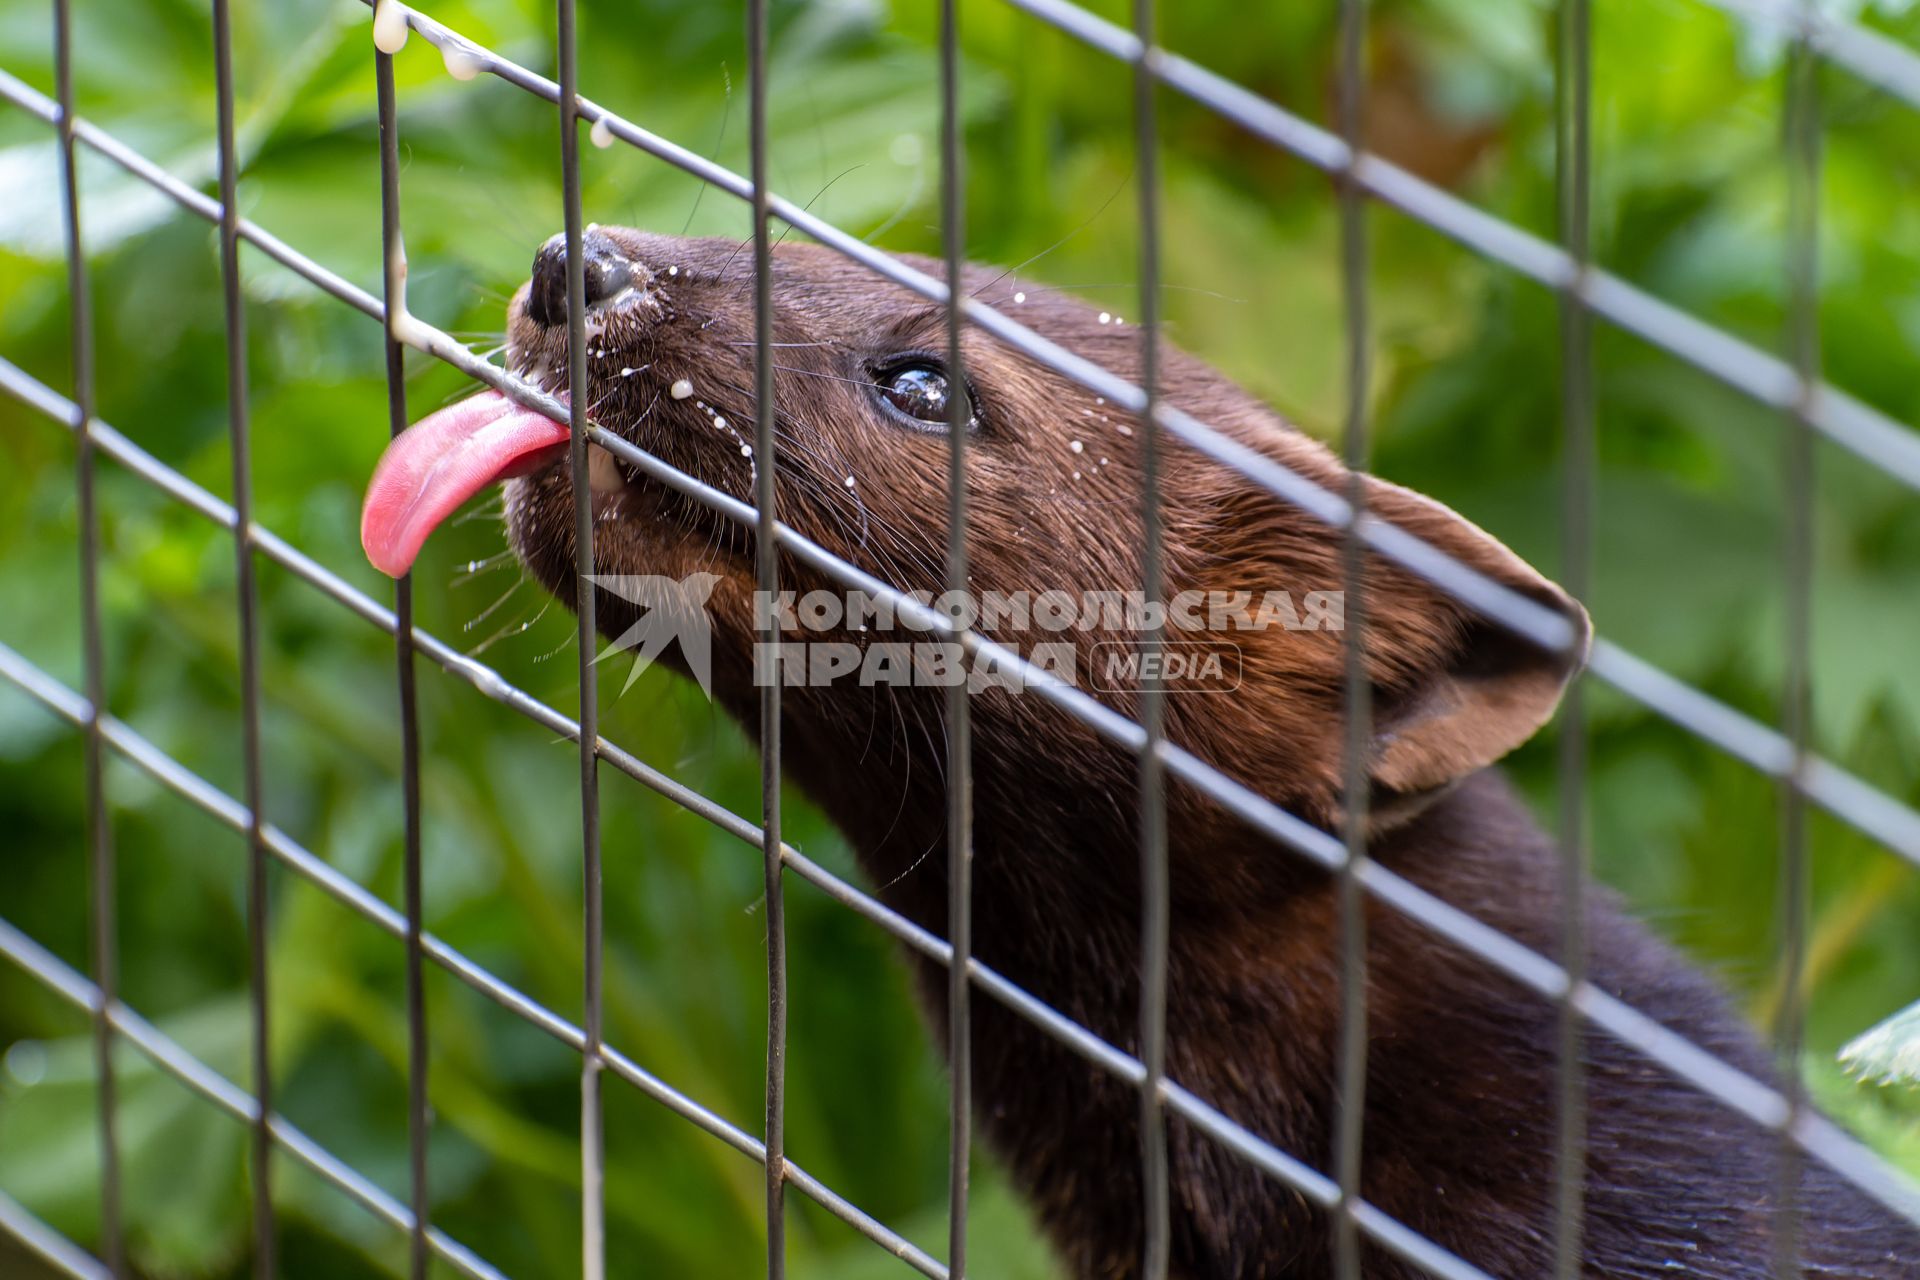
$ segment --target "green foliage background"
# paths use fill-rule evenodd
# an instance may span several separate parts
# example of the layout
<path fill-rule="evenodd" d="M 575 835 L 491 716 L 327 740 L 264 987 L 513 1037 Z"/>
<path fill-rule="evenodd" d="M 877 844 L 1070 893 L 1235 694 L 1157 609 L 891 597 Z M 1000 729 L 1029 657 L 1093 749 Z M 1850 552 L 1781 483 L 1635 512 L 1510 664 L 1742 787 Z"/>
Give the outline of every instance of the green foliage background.
<path fill-rule="evenodd" d="M 1601 463 L 1595 615 L 1604 634 L 1762 720 L 1778 721 L 1784 424 L 1670 357 L 1604 328 L 1598 340 Z M 1596 237 L 1603 264 L 1657 295 L 1774 350 L 1782 332 L 1781 45 L 1688 0 L 1610 0 L 1596 6 Z M 1389 211 L 1372 213 L 1377 469 L 1448 501 L 1551 571 L 1559 560 L 1555 301 Z M 1329 438 L 1343 417 L 1337 226 L 1327 180 L 1183 102 L 1166 100 L 1166 307 L 1173 335 Z M 609 1038 L 662 1078 L 747 1128 L 757 1128 L 764 1026 L 760 873 L 756 853 L 610 772 L 605 778 Z M 964 5 L 972 257 L 1008 263 L 1126 313 L 1135 308 L 1128 72 L 1000 4 Z M 574 750 L 422 664 L 428 919 L 438 935 L 572 1018 L 581 990 Z M 877 932 L 799 883 L 792 888 L 791 1154 L 857 1203 L 938 1251 L 944 1238 L 945 1080 L 910 1009 L 898 960 Z M 1768 1021 L 1772 1008 L 1778 794 L 1768 782 L 1616 696 L 1595 693 L 1591 777 L 1598 870 Z M 937 249 L 933 5 L 875 0 L 775 4 L 774 167 L 779 190 L 892 249 Z M 516 1277 L 577 1270 L 577 1062 L 572 1054 L 431 969 L 434 1220 Z M 271 819 L 339 869 L 397 903 L 401 814 L 391 648 L 378 633 L 271 566 L 262 566 L 267 794 Z M 417 39 L 397 59 L 415 310 L 489 347 L 503 300 L 560 219 L 553 110 L 494 80 L 456 83 Z M 368 11 L 349 0 L 279 0 L 235 6 L 244 212 L 324 263 L 378 291 L 379 211 Z M 1499 216 L 1552 235 L 1551 6 L 1544 0 L 1379 0 L 1374 25 L 1381 145 Z M 89 153 L 83 170 L 104 419 L 217 493 L 229 491 L 220 293 L 213 231 Z M 111 464 L 102 464 L 103 587 L 113 712 L 231 794 L 241 789 L 231 541 Z M 360 588 L 388 597 L 356 545 L 357 495 L 387 434 L 379 328 L 245 250 L 257 516 Z M 1820 748 L 1898 796 L 1920 802 L 1920 505 L 1901 487 L 1825 445 L 1818 455 L 1817 735 Z M 278 1099 L 306 1131 L 405 1197 L 401 949 L 305 883 L 276 875 L 271 953 Z M 111 770 L 125 998 L 234 1080 L 247 1076 L 242 841 L 129 768 Z M 1826 74 L 1821 318 L 1831 379 L 1907 423 L 1920 420 L 1920 114 L 1840 74 Z M 1848 1084 L 1829 1066 L 1839 1043 L 1920 993 L 1920 875 L 1835 822 L 1816 817 L 1809 1082 L 1875 1145 L 1920 1172 L 1920 1109 L 1909 1094 Z M 752 1276 L 763 1249 L 758 1169 L 616 1081 L 608 1087 L 610 1245 L 619 1275 Z M 121 1062 L 132 1256 L 150 1276 L 246 1275 L 245 1132 L 126 1051 Z M 0 1187 L 84 1242 L 97 1235 L 94 1089 L 82 1018 L 11 968 L 0 967 Z M 582 83 L 589 94 L 668 137 L 744 168 L 741 13 L 707 0 L 583 3 Z M 79 0 L 81 111 L 202 190 L 214 180 L 211 41 L 201 0 Z M 11 690 L 0 698 L 0 914 L 83 968 L 87 893 L 78 738 Z M 0 403 L 0 640 L 79 685 L 72 438 L 12 401 Z M 478 517 L 437 534 L 418 571 L 421 620 L 558 707 L 577 698 L 569 623 L 504 563 L 498 522 Z M 0 112 L 0 355 L 64 391 L 67 318 L 54 152 L 44 125 Z M 1163 7 L 1167 43 L 1315 120 L 1328 118 L 1335 5 L 1188 0 Z M 757 812 L 754 753 L 699 697 L 656 673 L 602 712 L 609 736 L 740 813 Z M 404 1275 L 404 1241 L 283 1158 L 275 1169 L 288 1277 Z M 744 235 L 743 206 L 636 152 L 585 150 L 587 217 L 675 231 Z M 976 1273 L 1011 1278 L 1054 1274 L 1023 1213 L 984 1166 L 973 1220 Z M 548 6 L 528 0 L 433 3 L 432 14 L 536 68 L 550 69 Z M 905 1275 L 905 1270 L 796 1196 L 791 1254 L 801 1277 Z M 0 8 L 0 65 L 50 93 L 50 6 L 24 0 Z M 856 874 L 838 837 L 796 796 L 790 838 L 842 874 Z M 1908 0 L 1850 0 L 1849 13 L 1920 43 Z M 424 358 L 408 365 L 416 417 L 462 388 Z M 1551 734 L 1511 764 L 1551 815 Z M 0 1245 L 0 1273 L 36 1275 Z"/>

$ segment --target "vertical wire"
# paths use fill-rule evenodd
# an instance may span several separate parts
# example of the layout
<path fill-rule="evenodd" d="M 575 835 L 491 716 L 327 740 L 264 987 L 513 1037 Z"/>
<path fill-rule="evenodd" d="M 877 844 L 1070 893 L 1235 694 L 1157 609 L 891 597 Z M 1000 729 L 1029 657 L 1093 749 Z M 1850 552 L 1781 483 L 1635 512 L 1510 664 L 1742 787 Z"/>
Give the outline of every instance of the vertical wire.
<path fill-rule="evenodd" d="M 586 1280 L 605 1280 L 604 1128 L 602 1111 L 603 1055 L 603 890 L 598 780 L 597 678 L 594 657 L 596 626 L 592 505 L 587 434 L 589 381 L 586 362 L 584 257 L 579 149 L 576 17 L 574 0 L 557 0 L 557 57 L 560 100 L 560 141 L 565 221 L 568 322 L 568 374 L 570 421 L 570 470 L 575 512 L 577 645 L 580 689 L 580 777 L 582 822 L 584 1033 L 581 1092 L 582 1266 Z"/>
<path fill-rule="evenodd" d="M 1348 172 L 1338 182 L 1347 356 L 1347 415 L 1344 427 L 1344 459 L 1349 471 L 1348 497 L 1355 514 L 1344 535 L 1344 646 L 1345 737 L 1343 745 L 1344 839 L 1347 855 L 1340 868 L 1337 889 L 1340 929 L 1341 1019 L 1333 1170 L 1340 1190 L 1332 1225 L 1334 1267 L 1341 1280 L 1360 1280 L 1362 1258 L 1355 1210 L 1361 1196 L 1368 1024 L 1365 901 L 1358 874 L 1366 858 L 1372 704 L 1366 664 L 1363 522 L 1366 517 L 1365 471 L 1369 456 L 1370 319 L 1367 280 L 1369 264 L 1364 193 Z M 1364 145 L 1364 61 L 1368 12 L 1365 0 L 1341 0 L 1338 102 L 1339 125 L 1351 159 Z"/>
<path fill-rule="evenodd" d="M 1576 266 L 1576 281 L 1559 294 L 1563 451 L 1562 501 L 1563 585 L 1579 601 L 1590 595 L 1595 436 L 1591 315 L 1575 293 L 1591 255 L 1591 20 L 1589 0 L 1560 0 L 1556 85 L 1556 188 L 1560 241 Z M 1575 1001 L 1586 974 L 1585 887 L 1590 856 L 1585 797 L 1587 730 L 1584 680 L 1576 676 L 1564 694 L 1558 750 L 1558 778 L 1563 967 L 1569 978 L 1558 1012 L 1558 1122 L 1555 1183 L 1555 1275 L 1561 1280 L 1575 1280 L 1581 1274 L 1586 1136 L 1586 1087 L 1583 1066 L 1584 1024 Z"/>
<path fill-rule="evenodd" d="M 949 685 L 946 693 L 948 773 L 948 935 L 952 954 L 948 969 L 949 1056 L 951 1060 L 948 1272 L 952 1280 L 964 1280 L 969 1206 L 972 1072 L 969 963 L 972 945 L 972 794 L 970 694 L 965 681 Z M 948 295 L 946 309 L 947 334 L 949 458 L 949 534 L 947 552 L 947 586 L 952 593 L 968 591 L 966 453 L 972 408 L 961 349 L 962 271 L 965 254 L 964 179 L 959 93 L 957 0 L 940 0 L 942 220 Z"/>
<path fill-rule="evenodd" d="M 112 1064 L 113 1032 L 109 1013 L 117 997 L 117 926 L 115 858 L 106 797 L 104 717 L 107 697 L 99 601 L 99 525 L 95 488 L 95 450 L 92 427 L 95 393 L 90 289 L 81 234 L 74 120 L 70 0 L 54 0 L 59 157 L 70 304 L 70 338 L 77 454 L 76 471 L 80 552 L 80 602 L 85 694 L 85 780 L 88 810 L 91 957 L 94 980 L 102 993 L 93 1024 L 93 1049 L 97 1079 L 98 1135 L 101 1163 L 101 1236 L 107 1268 L 118 1278 L 127 1275 L 121 1220 L 121 1192 L 116 1080 Z"/>
<path fill-rule="evenodd" d="M 768 678 L 761 688 L 761 738 L 768 1009 L 765 1102 L 767 1269 L 770 1280 L 785 1276 L 784 1196 L 787 1172 L 784 1149 L 787 974 L 780 801 L 781 752 L 780 683 Z M 754 260 L 756 437 L 754 479 L 757 512 L 756 547 L 757 583 L 763 600 L 771 600 L 777 590 L 778 568 L 774 531 L 777 469 L 772 351 L 771 255 L 768 207 L 767 77 L 768 0 L 748 0 L 748 51 L 750 90 L 750 140 Z M 762 641 L 770 646 L 779 643 L 779 630 L 768 612 Z"/>
<path fill-rule="evenodd" d="M 1784 136 L 1788 187 L 1786 268 L 1788 280 L 1788 355 L 1803 388 L 1787 425 L 1783 462 L 1788 511 L 1783 563 L 1786 658 L 1783 727 L 1794 753 L 1794 769 L 1782 791 L 1781 940 L 1781 996 L 1774 1039 L 1788 1108 L 1787 1124 L 1781 1129 L 1774 1226 L 1775 1273 L 1784 1278 L 1800 1275 L 1799 1187 L 1802 1157 L 1790 1133 L 1806 1103 L 1800 1061 L 1804 1034 L 1805 1006 L 1804 977 L 1810 867 L 1803 779 L 1811 736 L 1814 451 L 1810 409 L 1821 366 L 1818 308 L 1818 247 L 1821 152 L 1819 60 L 1811 35 L 1814 11 L 1811 0 L 1801 0 L 1787 70 Z"/>
<path fill-rule="evenodd" d="M 408 1030 L 408 1122 L 410 1197 L 413 1219 L 410 1235 L 409 1274 L 412 1280 L 426 1280 L 429 1266 L 430 1195 L 427 1164 L 429 1063 L 423 965 L 423 893 L 418 725 L 413 636 L 413 582 L 410 571 L 395 583 L 396 659 L 402 746 L 402 786 L 404 813 L 404 888 L 406 923 L 405 987 Z M 382 246 L 386 270 L 384 302 L 389 315 L 404 307 L 404 250 L 401 233 L 398 139 L 392 55 L 375 50 L 382 193 Z M 390 435 L 397 438 L 408 426 L 403 346 L 388 327 L 385 340 Z"/>
<path fill-rule="evenodd" d="M 1140 847 L 1142 882 L 1140 1033 L 1143 1072 L 1140 1101 L 1140 1150 L 1143 1204 L 1142 1280 L 1162 1280 L 1169 1272 L 1171 1248 L 1171 1173 L 1162 1089 L 1166 1071 L 1167 976 L 1171 921 L 1163 755 L 1165 691 L 1157 664 L 1146 663 L 1140 696 L 1140 718 L 1146 734 L 1139 762 Z M 1155 98 L 1158 57 L 1155 0 L 1134 0 L 1132 21 L 1142 50 L 1134 69 L 1133 95 L 1140 247 L 1140 308 L 1143 468 L 1143 595 L 1152 611 L 1165 595 L 1158 411 L 1160 232 L 1159 140 Z M 1150 653 L 1164 632 L 1157 620 L 1142 642 Z"/>
<path fill-rule="evenodd" d="M 256 1274 L 268 1280 L 277 1275 L 274 1220 L 271 1200 L 272 1116 L 268 972 L 269 862 L 263 831 L 265 825 L 260 711 L 259 610 L 253 540 L 246 327 L 240 270 L 237 195 L 238 156 L 235 143 L 231 0 L 213 0 L 212 13 L 216 69 L 220 204 L 219 237 L 224 302 L 239 628 L 244 761 L 243 767 L 249 855 L 247 893 L 252 1019 L 251 1051 L 257 1107 L 251 1137 Z"/>

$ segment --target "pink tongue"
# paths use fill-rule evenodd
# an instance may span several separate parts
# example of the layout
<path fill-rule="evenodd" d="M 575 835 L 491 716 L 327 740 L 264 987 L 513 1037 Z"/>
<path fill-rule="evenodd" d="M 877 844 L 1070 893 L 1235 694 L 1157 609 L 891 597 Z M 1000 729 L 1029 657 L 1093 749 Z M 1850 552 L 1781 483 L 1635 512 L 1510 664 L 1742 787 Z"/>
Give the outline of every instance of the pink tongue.
<path fill-rule="evenodd" d="M 516 405 L 490 390 L 446 407 L 413 425 L 388 446 L 376 468 L 363 503 L 362 544 L 375 568 L 396 578 L 406 574 L 431 531 L 466 500 L 498 480 L 528 473 L 553 460 L 569 441 L 569 427 Z"/>

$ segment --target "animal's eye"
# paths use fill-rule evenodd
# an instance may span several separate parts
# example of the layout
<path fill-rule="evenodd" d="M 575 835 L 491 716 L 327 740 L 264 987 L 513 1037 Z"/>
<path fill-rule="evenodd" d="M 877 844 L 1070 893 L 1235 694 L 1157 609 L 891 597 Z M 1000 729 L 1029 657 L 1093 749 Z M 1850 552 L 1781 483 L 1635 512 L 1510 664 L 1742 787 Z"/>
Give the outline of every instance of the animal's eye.
<path fill-rule="evenodd" d="M 874 374 L 874 384 L 879 397 L 888 408 L 914 425 L 944 425 L 947 421 L 950 393 L 949 381 L 943 367 L 929 359 L 918 358 L 881 368 Z"/>

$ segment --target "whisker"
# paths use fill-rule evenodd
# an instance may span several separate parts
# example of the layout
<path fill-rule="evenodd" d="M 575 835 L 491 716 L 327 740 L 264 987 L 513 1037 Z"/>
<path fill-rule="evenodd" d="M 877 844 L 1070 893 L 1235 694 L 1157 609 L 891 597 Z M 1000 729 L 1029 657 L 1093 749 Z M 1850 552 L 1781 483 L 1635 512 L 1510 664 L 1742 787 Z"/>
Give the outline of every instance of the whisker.
<path fill-rule="evenodd" d="M 1016 273 L 1054 252 L 1080 235 L 1098 219 L 1121 193 L 1131 187 L 1134 178 L 1130 170 L 1120 183 L 1087 220 L 1052 245 L 1017 265 L 1004 271 L 979 288 L 972 291 L 969 296 L 975 298 L 1008 276 Z"/>
<path fill-rule="evenodd" d="M 802 212 L 808 212 L 817 201 L 840 180 L 853 172 L 867 166 L 863 163 L 851 166 L 831 180 L 803 205 Z M 726 270 L 743 249 L 752 242 L 750 238 L 742 241 L 723 263 L 716 275 L 724 278 Z M 790 224 L 773 243 L 773 247 L 779 245 L 794 228 Z"/>
<path fill-rule="evenodd" d="M 475 618 L 464 624 L 462 631 L 471 631 L 499 610 L 529 580 L 524 575 Z"/>
<path fill-rule="evenodd" d="M 777 370 L 803 376 L 832 380 L 862 387 L 873 387 L 875 384 L 868 380 L 848 378 L 843 376 L 824 373 L 775 364 L 771 367 Z"/>
<path fill-rule="evenodd" d="M 503 496 L 473 509 L 459 514 L 449 523 L 454 526 L 462 525 L 481 519 L 497 519 L 505 515 L 505 501 Z"/>
<path fill-rule="evenodd" d="M 553 601 L 550 596 L 532 617 L 516 624 L 510 624 L 490 636 L 468 652 L 469 657 L 477 656 L 484 652 L 494 644 L 507 636 L 521 634 L 529 630 L 542 619 Z"/>
<path fill-rule="evenodd" d="M 863 237 L 863 243 L 871 244 L 906 218 L 919 203 L 924 193 L 926 167 L 924 163 L 916 167 L 911 186 L 905 198 L 893 214 Z"/>
<path fill-rule="evenodd" d="M 546 652 L 535 656 L 532 661 L 537 663 L 547 661 L 565 651 L 577 640 L 577 632 L 573 629 L 569 628 L 560 644 Z M 533 621 L 538 622 L 540 616 L 544 616 L 545 607 Z"/>
<path fill-rule="evenodd" d="M 830 342 L 775 342 L 767 344 L 771 348 L 803 348 L 828 347 L 838 345 Z M 720 345 L 734 347 L 754 347 L 758 345 L 754 340 L 742 340 L 740 341 L 729 341 Z"/>
<path fill-rule="evenodd" d="M 467 562 L 462 571 L 456 573 L 450 584 L 456 586 L 462 585 L 488 573 L 513 559 L 513 551 L 509 548 L 487 557 Z"/>
<path fill-rule="evenodd" d="M 731 114 L 731 79 L 727 65 L 723 60 L 721 66 L 724 88 L 723 116 L 714 145 L 707 159 L 712 160 L 716 158 L 724 142 Z M 687 235 L 709 184 L 703 178 L 681 233 L 682 238 Z"/>

